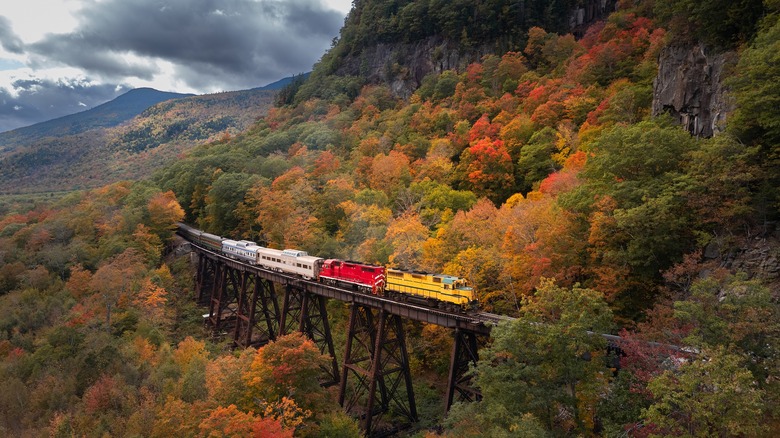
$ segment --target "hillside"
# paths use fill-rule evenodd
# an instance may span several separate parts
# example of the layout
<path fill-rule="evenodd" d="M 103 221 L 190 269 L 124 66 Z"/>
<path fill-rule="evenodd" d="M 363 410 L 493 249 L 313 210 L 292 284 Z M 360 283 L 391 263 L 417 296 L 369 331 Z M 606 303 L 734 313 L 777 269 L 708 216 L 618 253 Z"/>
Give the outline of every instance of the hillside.
<path fill-rule="evenodd" d="M 158 91 L 150 88 L 138 88 L 130 91 L 110 101 L 85 111 L 5 132 L 0 134 L 0 152 L 12 150 L 14 147 L 33 143 L 47 137 L 60 137 L 79 134 L 89 130 L 116 126 L 136 116 L 149 107 L 161 102 L 194 95 Z"/>
<path fill-rule="evenodd" d="M 0 153 L 0 192 L 17 193 L 97 187 L 120 179 L 137 179 L 174 160 L 178 154 L 200 143 L 214 141 L 234 135 L 244 130 L 265 114 L 272 103 L 275 90 L 248 90 L 207 95 L 170 98 L 177 95 L 156 92 L 144 89 L 129 93 L 92 110 L 13 131 L 4 139 L 11 142 L 22 141 Z M 163 102 L 145 105 L 167 95 Z"/>
<path fill-rule="evenodd" d="M 356 419 L 345 416 L 333 389 L 320 386 L 320 368 L 333 362 L 317 344 L 294 332 L 257 349 L 232 350 L 232 330 L 207 331 L 193 296 L 194 258 L 175 249 L 172 232 L 178 220 L 231 239 L 247 239 L 268 247 L 301 249 L 312 255 L 460 276 L 472 286 L 482 311 L 515 317 L 496 326 L 470 366 L 482 401 L 457 403 L 444 414 L 444 389 L 458 331 L 406 320 L 392 327 L 331 300 L 326 307 L 335 345 L 343 346 L 349 326 L 365 328 L 366 357 L 384 329 L 396 338 L 382 346 L 386 366 L 411 374 L 420 421 L 396 434 L 401 437 L 601 436 L 606 437 L 780 437 L 780 91 L 780 7 L 776 1 L 637 0 L 617 2 L 617 9 L 599 15 L 590 7 L 611 2 L 562 0 L 356 0 L 339 39 L 305 80 L 292 80 L 276 94 L 277 105 L 240 132 L 211 129 L 251 117 L 229 112 L 233 95 L 198 96 L 158 104 L 124 125 L 49 140 L 3 160 L 3 183 L 96 186 L 50 202 L 0 198 L 0 202 L 0 334 L 0 434 L 15 436 L 362 436 Z M 238 285 L 254 285 L 253 299 L 285 292 L 241 273 L 212 267 L 220 303 L 247 305 Z M 381 375 L 377 396 L 403 380 L 392 379 L 373 363 L 366 374 Z M 383 419 L 391 423 L 405 413 L 392 402 Z M 310 299 L 283 305 L 302 317 Z M 123 174 L 142 179 L 99 185 Z M 614 346 L 593 332 L 620 335 Z M 343 367 L 346 355 L 339 350 L 335 361 Z M 193 147 L 192 138 L 210 135 Z"/>

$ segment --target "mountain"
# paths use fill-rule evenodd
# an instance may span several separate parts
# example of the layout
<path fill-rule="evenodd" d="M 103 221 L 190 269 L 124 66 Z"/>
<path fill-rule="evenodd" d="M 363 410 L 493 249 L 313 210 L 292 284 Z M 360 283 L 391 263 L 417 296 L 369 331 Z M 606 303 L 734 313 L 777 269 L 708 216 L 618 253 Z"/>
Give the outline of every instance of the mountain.
<path fill-rule="evenodd" d="M 333 94 L 333 86 L 345 88 L 343 82 L 335 77 L 357 80 L 359 84 L 347 88 L 358 91 L 363 84 L 388 84 L 395 96 L 407 98 L 420 86 L 427 75 L 440 73 L 447 70 L 464 70 L 471 63 L 478 62 L 486 55 L 501 55 L 508 52 L 522 52 L 528 41 L 528 29 L 541 28 L 550 32 L 581 37 L 591 24 L 604 19 L 617 8 L 617 0 L 569 0 L 535 1 L 489 0 L 482 1 L 464 0 L 443 1 L 433 0 L 363 0 L 356 3 L 346 19 L 337 43 L 319 62 L 312 73 L 313 79 L 295 99 L 297 103 L 312 97 L 325 98 Z"/>
<path fill-rule="evenodd" d="M 307 72 L 301 74 L 288 77 L 282 79 L 261 87 L 254 88 L 254 90 L 280 90 L 287 86 L 294 81 L 301 78 L 305 80 L 312 72 Z"/>
<path fill-rule="evenodd" d="M 185 94 L 159 91 L 151 88 L 138 88 L 130 91 L 110 101 L 85 111 L 69 115 L 6 132 L 0 134 L 0 152 L 21 145 L 37 141 L 45 137 L 55 137 L 79 134 L 89 130 L 116 126 L 136 116 L 146 109 L 158 103 L 174 99 L 193 96 L 193 94 Z"/>
<path fill-rule="evenodd" d="M 12 131 L 0 137 L 3 146 L 0 150 L 0 193 L 22 193 L 67 190 L 95 187 L 123 179 L 138 179 L 171 162 L 181 153 L 197 144 L 215 141 L 237 135 L 249 127 L 271 107 L 276 91 L 255 89 L 195 96 L 161 92 L 150 89 L 137 89 L 91 110 Z"/>

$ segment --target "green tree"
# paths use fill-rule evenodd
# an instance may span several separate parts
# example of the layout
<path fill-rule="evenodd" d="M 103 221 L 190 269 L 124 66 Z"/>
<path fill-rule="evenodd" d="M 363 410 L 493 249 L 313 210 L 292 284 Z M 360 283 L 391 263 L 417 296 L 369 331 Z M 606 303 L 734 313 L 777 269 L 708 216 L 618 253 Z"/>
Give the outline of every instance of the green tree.
<path fill-rule="evenodd" d="M 222 173 L 212 184 L 206 197 L 206 215 L 203 219 L 205 229 L 222 234 L 233 232 L 237 230 L 239 222 L 236 212 L 238 205 L 243 201 L 248 190 L 257 182 L 258 178 L 252 175 L 243 173 Z"/>
<path fill-rule="evenodd" d="M 521 423 L 527 426 L 530 418 L 535 418 L 550 431 L 559 434 L 591 434 L 595 429 L 595 412 L 597 401 L 606 389 L 609 371 L 605 365 L 606 340 L 597 334 L 607 332 L 612 324 L 612 315 L 602 295 L 597 291 L 577 287 L 567 289 L 556 286 L 552 280 L 542 280 L 535 294 L 524 299 L 518 318 L 493 328 L 493 343 L 480 353 L 480 359 L 476 367 L 475 380 L 483 395 L 483 400 L 475 406 L 476 415 L 469 417 L 479 419 L 486 430 L 497 428 L 508 432 Z M 462 413 L 475 414 L 466 410 Z"/>
<path fill-rule="evenodd" d="M 756 26 L 765 11 L 763 0 L 713 0 L 704 2 L 693 0 L 655 0 L 655 11 L 662 20 L 667 22 L 675 33 L 679 36 L 686 36 L 713 44 L 722 48 L 731 48 L 742 42 L 750 41 L 756 30 Z"/>
<path fill-rule="evenodd" d="M 768 428 L 763 421 L 764 393 L 758 388 L 754 376 L 744 367 L 748 358 L 726 351 L 723 347 L 708 351 L 703 351 L 701 356 L 681 365 L 678 370 L 669 370 L 649 382 L 648 388 L 654 395 L 654 403 L 643 412 L 645 419 L 660 432 L 654 436 L 697 437 L 722 436 L 767 436 Z"/>

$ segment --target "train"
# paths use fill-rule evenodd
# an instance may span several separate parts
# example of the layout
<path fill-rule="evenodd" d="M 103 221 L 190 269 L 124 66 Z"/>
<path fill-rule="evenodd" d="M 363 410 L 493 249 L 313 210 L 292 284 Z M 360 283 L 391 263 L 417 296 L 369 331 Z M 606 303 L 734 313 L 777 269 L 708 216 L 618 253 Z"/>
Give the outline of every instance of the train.
<path fill-rule="evenodd" d="M 469 285 L 466 279 L 448 274 L 434 274 L 421 271 L 411 271 L 353 261 L 331 258 L 327 259 L 310 255 L 305 251 L 293 249 L 280 250 L 261 246 L 255 242 L 247 240 L 234 240 L 201 231 L 183 223 L 179 223 L 177 232 L 185 239 L 208 250 L 222 254 L 228 257 L 270 270 L 296 276 L 324 284 L 345 288 L 368 294 L 383 296 L 400 301 L 413 303 L 455 312 L 466 312 L 476 310 L 479 304 L 474 288 Z"/>

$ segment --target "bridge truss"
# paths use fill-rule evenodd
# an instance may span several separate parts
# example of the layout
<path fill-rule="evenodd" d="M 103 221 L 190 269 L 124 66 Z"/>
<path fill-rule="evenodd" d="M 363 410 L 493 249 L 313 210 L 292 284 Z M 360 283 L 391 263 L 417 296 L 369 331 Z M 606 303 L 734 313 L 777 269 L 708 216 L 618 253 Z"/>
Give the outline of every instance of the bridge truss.
<path fill-rule="evenodd" d="M 478 360 L 477 341 L 488 337 L 496 319 L 487 314 L 456 314 L 339 288 L 246 264 L 190 243 L 193 256 L 197 257 L 195 281 L 195 297 L 200 304 L 210 308 L 205 320 L 213 334 L 231 338 L 236 347 L 260 347 L 281 335 L 295 331 L 302 332 L 315 342 L 323 353 L 332 359 L 324 373 L 323 385 L 339 384 L 339 402 L 345 411 L 359 419 L 368 436 L 383 436 L 418 420 L 404 330 L 403 320 L 420 321 L 452 329 L 453 338 L 446 409 L 456 401 L 479 399 L 479 392 L 471 386 L 466 371 Z M 343 366 L 339 368 L 325 305 L 330 298 L 350 304 L 350 315 Z"/>

